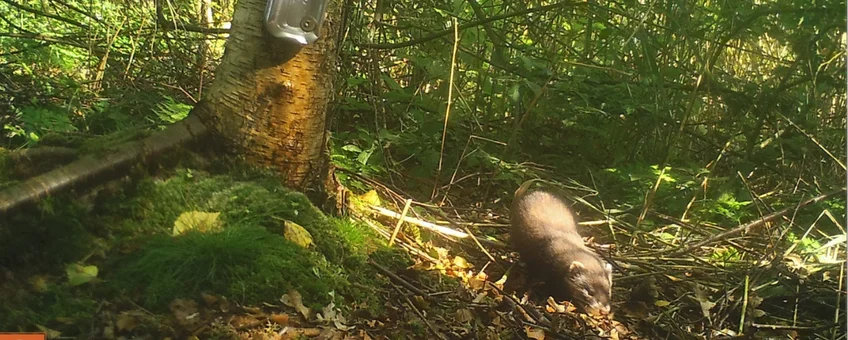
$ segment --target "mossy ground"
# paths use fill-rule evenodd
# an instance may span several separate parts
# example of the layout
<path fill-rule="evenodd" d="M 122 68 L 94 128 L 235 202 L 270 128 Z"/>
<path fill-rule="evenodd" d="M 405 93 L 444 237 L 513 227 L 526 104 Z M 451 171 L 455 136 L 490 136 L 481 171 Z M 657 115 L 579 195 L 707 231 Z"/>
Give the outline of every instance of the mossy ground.
<path fill-rule="evenodd" d="M 202 171 L 184 169 L 164 178 L 149 178 L 95 200 L 102 204 L 82 206 L 69 197 L 51 199 L 35 209 L 18 215 L 4 230 L 0 269 L 9 279 L 2 286 L 9 294 L 0 298 L 0 328 L 7 330 L 34 330 L 39 325 L 73 334 L 84 331 L 86 321 L 92 317 L 101 302 L 137 304 L 155 312 L 165 310 L 169 302 L 178 298 L 196 299 L 203 293 L 221 295 L 242 304 L 275 303 L 291 288 L 301 293 L 306 306 L 321 307 L 332 301 L 339 307 L 362 306 L 370 313 L 380 313 L 381 303 L 373 292 L 375 288 L 385 284 L 367 262 L 369 257 L 394 269 L 403 254 L 387 249 L 368 227 L 345 218 L 326 217 L 303 194 L 285 189 L 278 178 L 259 171 L 247 170 L 233 166 L 225 173 L 212 174 Z M 217 212 L 224 231 L 208 233 L 193 231 L 177 236 L 170 235 L 174 222 L 182 213 L 190 211 Z M 100 272 L 96 281 L 72 287 L 64 275 L 64 265 L 78 263 L 98 266 Z M 304 227 L 312 236 L 315 243 L 306 250 L 283 237 L 283 224 L 288 220 Z M 23 251 L 9 252 L 14 244 L 27 245 Z"/>

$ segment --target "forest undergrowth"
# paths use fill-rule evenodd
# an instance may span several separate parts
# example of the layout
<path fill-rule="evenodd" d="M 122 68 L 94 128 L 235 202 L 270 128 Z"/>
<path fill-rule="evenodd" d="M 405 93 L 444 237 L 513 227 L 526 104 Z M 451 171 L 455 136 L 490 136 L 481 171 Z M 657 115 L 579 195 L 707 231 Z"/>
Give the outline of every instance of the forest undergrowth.
<path fill-rule="evenodd" d="M 259 338 L 599 338 L 696 339 L 730 337 L 839 339 L 846 337 L 846 103 L 844 3 L 837 1 L 685 2 L 595 1 L 579 2 L 473 0 L 344 2 L 340 11 L 337 62 L 325 85 L 335 96 L 326 113 L 327 155 L 335 170 L 336 204 L 285 189 L 279 176 L 243 163 L 238 154 L 222 156 L 210 137 L 153 161 L 145 157 L 105 184 L 47 197 L 11 216 L 0 216 L 0 331 L 45 331 L 53 337 L 104 338 L 142 337 Z M 0 1 L 0 193 L 86 156 L 98 161 L 127 142 L 148 138 L 186 121 L 193 106 L 207 95 L 231 28 L 234 1 L 143 2 L 135 6 L 105 1 Z M 580 314 L 568 303 L 541 297 L 510 244 L 508 208 L 516 188 L 531 178 L 559 191 L 576 213 L 587 244 L 614 266 L 613 315 Z"/>

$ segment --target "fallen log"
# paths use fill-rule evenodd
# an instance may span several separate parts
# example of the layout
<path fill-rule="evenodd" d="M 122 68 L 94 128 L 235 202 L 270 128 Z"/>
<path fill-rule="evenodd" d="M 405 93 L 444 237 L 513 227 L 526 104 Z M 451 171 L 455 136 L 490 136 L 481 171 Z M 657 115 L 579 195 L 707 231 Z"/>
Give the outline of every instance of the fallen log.
<path fill-rule="evenodd" d="M 133 165 L 143 161 L 155 158 L 188 142 L 206 135 L 210 132 L 195 114 L 171 126 L 144 139 L 119 145 L 105 155 L 86 155 L 73 162 L 61 167 L 31 178 L 25 181 L 0 191 L 0 218 L 7 216 L 23 206 L 34 203 L 47 196 L 62 192 L 72 188 L 101 183 L 120 175 Z"/>

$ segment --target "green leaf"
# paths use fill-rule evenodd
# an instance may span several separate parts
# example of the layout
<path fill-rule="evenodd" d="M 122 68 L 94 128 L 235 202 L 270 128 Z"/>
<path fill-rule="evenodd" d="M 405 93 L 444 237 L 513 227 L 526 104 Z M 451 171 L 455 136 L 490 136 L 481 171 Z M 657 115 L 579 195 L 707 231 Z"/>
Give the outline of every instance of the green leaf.
<path fill-rule="evenodd" d="M 511 102 L 515 103 L 519 102 L 521 98 L 520 93 L 520 85 L 518 84 L 514 84 L 509 88 L 508 95 Z"/>
<path fill-rule="evenodd" d="M 373 146 L 367 150 L 362 152 L 357 156 L 356 160 L 361 164 L 365 165 L 375 150 L 375 146 L 371 145 Z"/>
<path fill-rule="evenodd" d="M 358 153 L 362 152 L 362 149 L 357 146 L 352 144 L 349 144 L 342 147 L 342 149 L 346 151 L 354 152 Z"/>
<path fill-rule="evenodd" d="M 158 104 L 154 110 L 155 113 L 158 119 L 163 122 L 168 124 L 172 124 L 181 120 L 187 117 L 193 106 L 175 101 L 172 97 L 165 96 L 164 101 Z"/>
<path fill-rule="evenodd" d="M 96 278 L 98 274 L 98 267 L 91 265 L 87 266 L 83 266 L 77 263 L 73 263 L 66 266 L 66 273 L 68 277 L 69 284 L 72 286 L 76 286 L 84 284 L 90 282 Z"/>

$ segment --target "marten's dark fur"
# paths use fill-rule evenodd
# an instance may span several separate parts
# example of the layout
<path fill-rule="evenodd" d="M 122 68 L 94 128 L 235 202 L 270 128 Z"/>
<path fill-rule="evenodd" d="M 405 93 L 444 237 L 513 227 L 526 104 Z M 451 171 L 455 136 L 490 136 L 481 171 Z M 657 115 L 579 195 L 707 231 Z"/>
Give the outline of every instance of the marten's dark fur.
<path fill-rule="evenodd" d="M 514 246 L 527 266 L 529 275 L 545 282 L 550 294 L 559 300 L 568 299 L 585 311 L 594 311 L 609 312 L 612 282 L 611 266 L 586 246 L 577 231 L 575 220 L 565 202 L 551 191 L 543 189 L 529 189 L 533 181 L 527 181 L 517 190 L 511 209 L 511 238 Z"/>

